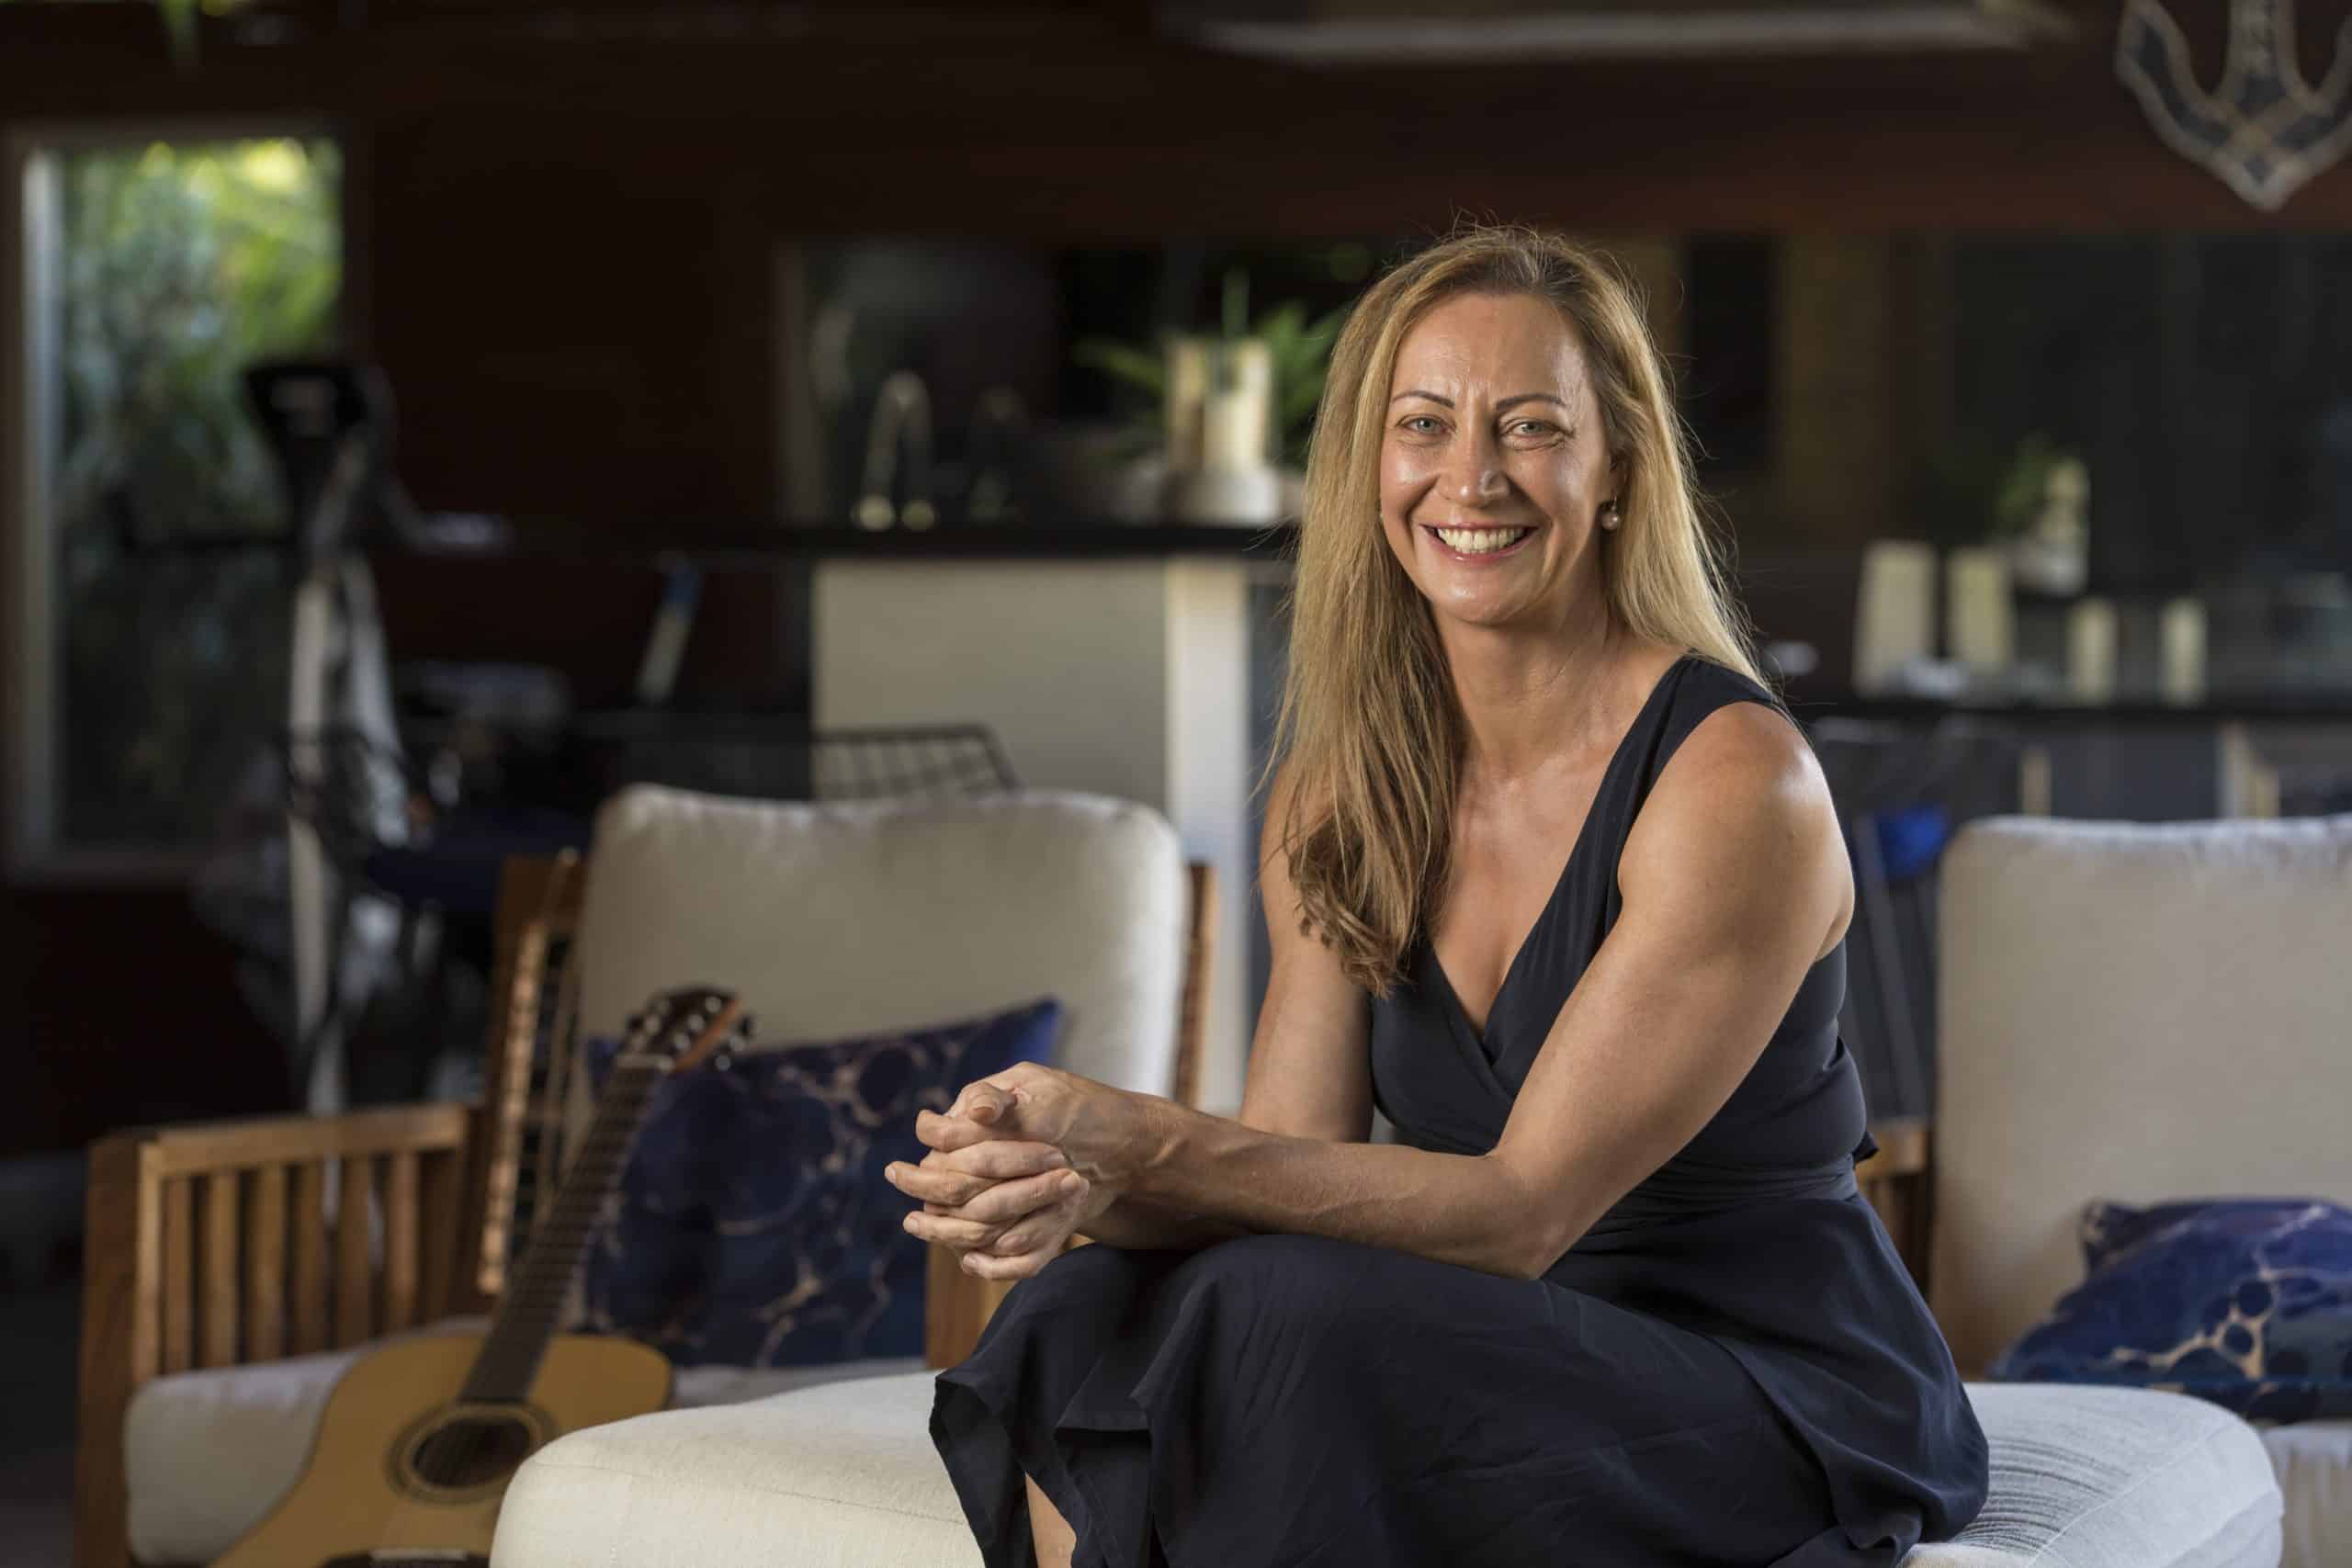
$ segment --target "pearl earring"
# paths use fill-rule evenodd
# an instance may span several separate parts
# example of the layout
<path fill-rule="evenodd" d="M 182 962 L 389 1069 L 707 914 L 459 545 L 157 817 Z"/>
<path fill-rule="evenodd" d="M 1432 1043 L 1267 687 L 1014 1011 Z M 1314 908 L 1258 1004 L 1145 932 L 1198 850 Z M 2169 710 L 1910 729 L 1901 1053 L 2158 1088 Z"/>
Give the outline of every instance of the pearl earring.
<path fill-rule="evenodd" d="M 1603 504 L 1600 520 L 1602 527 L 1609 529 L 1616 529 L 1623 520 L 1618 502 L 1612 500 Z"/>

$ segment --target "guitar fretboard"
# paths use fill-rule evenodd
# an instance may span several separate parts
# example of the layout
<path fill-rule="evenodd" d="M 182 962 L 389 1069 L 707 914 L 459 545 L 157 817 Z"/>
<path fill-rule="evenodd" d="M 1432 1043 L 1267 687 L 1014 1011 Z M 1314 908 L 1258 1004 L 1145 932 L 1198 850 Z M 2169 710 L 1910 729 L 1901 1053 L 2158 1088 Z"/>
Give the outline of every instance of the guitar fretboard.
<path fill-rule="evenodd" d="M 637 1060 L 626 1054 L 617 1060 L 599 1099 L 597 1110 L 551 1207 L 537 1218 L 526 1254 L 509 1280 L 491 1328 L 460 1397 L 467 1402 L 519 1403 L 526 1397 L 608 1198 L 619 1179 L 650 1092 L 667 1074 L 666 1064 Z"/>

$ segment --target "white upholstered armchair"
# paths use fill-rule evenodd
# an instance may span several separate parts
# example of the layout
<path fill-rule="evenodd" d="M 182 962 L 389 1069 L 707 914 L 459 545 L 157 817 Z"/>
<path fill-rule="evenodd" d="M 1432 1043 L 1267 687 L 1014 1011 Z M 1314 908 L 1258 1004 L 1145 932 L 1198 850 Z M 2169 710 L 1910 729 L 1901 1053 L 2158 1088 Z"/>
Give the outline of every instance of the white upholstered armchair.
<path fill-rule="evenodd" d="M 1057 1060 L 1106 1081 L 1189 1100 L 1197 1078 L 1212 894 L 1207 867 L 1187 864 L 1171 825 L 1153 809 L 1112 797 L 1039 790 L 821 804 L 759 803 L 639 785 L 613 797 L 599 815 L 582 886 L 542 863 L 509 864 L 489 1101 L 123 1132 L 93 1150 L 90 1268 L 85 1288 L 76 1559 L 85 1568 L 207 1562 L 227 1549 L 300 1473 L 329 1392 L 358 1350 L 388 1333 L 429 1332 L 497 1294 L 514 1187 L 540 1162 L 526 1124 L 535 1116 L 579 1127 L 579 1097 L 569 1118 L 530 1095 L 532 1043 L 556 1018 L 560 1041 L 613 1035 L 651 992 L 686 983 L 732 988 L 756 1014 L 763 1042 L 831 1039 L 966 1018 L 1049 994 L 1063 1003 Z M 686 1367 L 675 1379 L 673 1406 L 716 1405 L 839 1378 L 906 1375 L 962 1359 L 1005 1288 L 933 1259 L 922 1358 L 774 1370 Z M 374 1194 L 372 1204 L 330 1206 L 336 1188 Z"/>

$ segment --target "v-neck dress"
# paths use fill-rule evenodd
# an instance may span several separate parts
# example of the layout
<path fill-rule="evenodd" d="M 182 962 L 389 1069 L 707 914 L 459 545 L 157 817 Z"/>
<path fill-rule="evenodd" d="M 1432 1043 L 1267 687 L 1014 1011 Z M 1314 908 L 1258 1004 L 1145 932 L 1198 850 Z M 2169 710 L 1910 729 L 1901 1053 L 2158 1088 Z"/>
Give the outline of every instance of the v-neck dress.
<path fill-rule="evenodd" d="M 1034 1562 L 1023 1476 L 1033 1477 L 1078 1533 L 1077 1568 L 1888 1568 L 1917 1542 L 1949 1539 L 1974 1517 L 1986 1495 L 1987 1449 L 1945 1342 L 1853 1174 L 1871 1154 L 1860 1077 L 1836 1027 L 1847 979 L 1843 942 L 1812 967 L 1756 1066 L 1702 1132 L 1593 1224 L 1540 1279 L 1514 1280 L 1396 1251 L 1306 1235 L 1252 1235 L 1190 1252 L 1080 1247 L 1011 1291 L 969 1358 L 938 1376 L 931 1431 L 989 1568 Z M 1620 913 L 1616 865 L 1634 818 L 1681 741 L 1705 716 L 1732 702 L 1778 703 L 1746 676 L 1687 655 L 1662 676 L 1617 750 L 1549 901 L 1509 967 L 1483 1030 L 1474 1029 L 1423 934 L 1411 948 L 1408 979 L 1371 1008 L 1370 1066 L 1375 1101 L 1408 1145 L 1464 1156 L 1491 1151 L 1551 1023 Z"/>

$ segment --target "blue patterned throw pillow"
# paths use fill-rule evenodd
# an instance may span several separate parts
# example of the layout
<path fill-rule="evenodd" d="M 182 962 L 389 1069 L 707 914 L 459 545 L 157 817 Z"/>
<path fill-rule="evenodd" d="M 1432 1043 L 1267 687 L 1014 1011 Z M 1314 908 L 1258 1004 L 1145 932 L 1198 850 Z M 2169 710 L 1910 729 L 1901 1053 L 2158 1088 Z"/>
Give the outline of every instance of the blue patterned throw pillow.
<path fill-rule="evenodd" d="M 1050 998 L 979 1019 L 839 1042 L 756 1048 L 727 1063 L 674 1075 L 657 1087 L 582 1280 L 590 1325 L 649 1341 L 679 1365 L 786 1366 L 922 1353 L 926 1246 L 901 1227 L 911 1204 L 881 1173 L 892 1160 L 917 1162 L 928 1152 L 913 1133 L 918 1109 L 944 1111 L 963 1085 L 1023 1061 L 1050 1062 L 1063 1010 Z M 592 1077 L 601 1089 L 618 1043 L 595 1039 L 585 1049 Z"/>
<path fill-rule="evenodd" d="M 1988 1374 L 1998 1380 L 2130 1384 L 2195 1394 L 2256 1420 L 2290 1421 L 2352 1416 L 2352 1211 L 2322 1200 L 2255 1198 L 2177 1201 L 2144 1207 L 2097 1201 L 2086 1206 L 2080 1233 L 2087 1277 L 1991 1364 Z"/>

